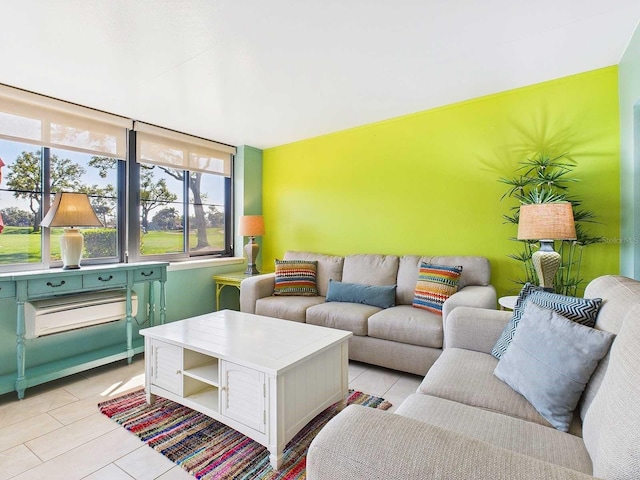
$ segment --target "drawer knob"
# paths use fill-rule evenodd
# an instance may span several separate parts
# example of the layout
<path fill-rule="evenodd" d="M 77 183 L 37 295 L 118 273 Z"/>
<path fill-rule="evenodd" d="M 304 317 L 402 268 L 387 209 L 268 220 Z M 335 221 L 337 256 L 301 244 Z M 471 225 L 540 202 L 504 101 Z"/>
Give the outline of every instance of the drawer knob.
<path fill-rule="evenodd" d="M 153 275 L 154 271 L 152 269 L 149 273 L 145 273 L 143 270 L 141 273 L 142 276 L 147 277 Z"/>
<path fill-rule="evenodd" d="M 47 284 L 46 285 L 50 287 L 55 288 L 59 287 L 65 284 L 66 283 L 63 279 L 60 283 L 56 284 L 55 284 L 51 282 L 47 282 Z"/>
<path fill-rule="evenodd" d="M 113 279 L 113 275 L 109 275 L 109 276 L 105 278 L 101 276 L 97 278 L 99 279 L 98 280 L 103 282 L 107 282 Z"/>

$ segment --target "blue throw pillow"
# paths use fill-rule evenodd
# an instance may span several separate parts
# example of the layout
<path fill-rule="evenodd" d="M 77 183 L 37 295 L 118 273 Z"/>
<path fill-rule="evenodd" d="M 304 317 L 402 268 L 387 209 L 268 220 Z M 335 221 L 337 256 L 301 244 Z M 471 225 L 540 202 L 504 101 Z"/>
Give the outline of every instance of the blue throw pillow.
<path fill-rule="evenodd" d="M 374 306 L 381 308 L 387 308 L 395 306 L 396 285 L 384 286 L 378 286 L 341 282 L 330 279 L 326 301 L 329 302 L 344 302 L 364 304 Z"/>
<path fill-rule="evenodd" d="M 614 337 L 612 333 L 587 327 L 570 320 L 550 309 L 543 308 L 532 302 L 528 302 L 509 347 L 503 355 L 494 371 L 494 375 L 524 396 L 549 423 L 559 430 L 567 432 L 573 415 L 583 391 L 599 362 L 608 352 Z"/>

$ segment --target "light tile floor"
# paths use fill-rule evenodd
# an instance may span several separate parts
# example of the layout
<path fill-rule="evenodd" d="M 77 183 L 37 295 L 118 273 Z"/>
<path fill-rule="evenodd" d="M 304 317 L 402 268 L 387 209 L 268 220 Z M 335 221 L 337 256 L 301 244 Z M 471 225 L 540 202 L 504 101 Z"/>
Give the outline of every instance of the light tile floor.
<path fill-rule="evenodd" d="M 15 392 L 0 396 L 0 479 L 33 480 L 74 480 L 79 479 L 102 480 L 160 479 L 165 480 L 194 479 L 190 475 L 100 413 L 97 407 L 98 403 L 144 385 L 144 364 L 142 355 L 137 355 L 130 366 L 124 361 L 97 368 L 86 372 L 28 389 L 24 400 L 18 401 Z M 392 411 L 410 394 L 416 391 L 421 381 L 421 377 L 354 362 L 349 364 L 349 387 L 384 398 L 393 404 Z"/>

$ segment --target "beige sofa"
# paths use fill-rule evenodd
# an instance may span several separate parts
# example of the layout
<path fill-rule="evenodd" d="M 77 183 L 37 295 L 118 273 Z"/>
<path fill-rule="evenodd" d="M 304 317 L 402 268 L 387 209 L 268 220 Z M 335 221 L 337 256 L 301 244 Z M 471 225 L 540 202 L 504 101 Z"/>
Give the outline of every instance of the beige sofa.
<path fill-rule="evenodd" d="M 524 398 L 494 376 L 493 371 L 498 361 L 489 354 L 511 313 L 460 307 L 450 314 L 445 333 L 447 347 L 428 373 L 417 392 L 406 399 L 394 413 L 350 405 L 327 424 L 311 444 L 307 462 L 307 479 L 314 480 L 403 478 L 408 479 L 576 479 L 597 477 L 607 479 L 640 479 L 640 282 L 619 276 L 604 276 L 591 281 L 585 292 L 585 298 L 604 298 L 595 327 L 617 334 L 609 353 L 600 363 L 589 381 L 574 415 L 574 421 L 568 434 L 552 428 Z"/>
<path fill-rule="evenodd" d="M 317 260 L 317 282 L 318 296 L 274 296 L 274 274 L 250 278 L 242 281 L 240 299 L 241 311 L 278 318 L 347 330 L 354 334 L 349 343 L 349 354 L 351 359 L 424 376 L 443 350 L 443 324 L 454 307 L 467 306 L 496 309 L 496 292 L 490 281 L 490 264 L 486 258 L 474 256 L 402 256 L 366 254 L 341 257 L 308 252 L 287 251 L 283 260 Z M 463 266 L 458 291 L 444 302 L 442 316 L 412 306 L 419 267 L 422 261 L 438 265 Z M 330 279 L 344 282 L 379 286 L 396 285 L 396 306 L 384 309 L 369 305 L 325 301 Z"/>

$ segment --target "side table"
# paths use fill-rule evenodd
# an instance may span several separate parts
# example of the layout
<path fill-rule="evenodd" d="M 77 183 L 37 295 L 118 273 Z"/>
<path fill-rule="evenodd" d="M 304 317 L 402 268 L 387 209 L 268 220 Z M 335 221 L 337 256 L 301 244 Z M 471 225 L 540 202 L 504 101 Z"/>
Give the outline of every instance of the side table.
<path fill-rule="evenodd" d="M 220 293 L 225 286 L 229 286 L 236 287 L 239 291 L 242 280 L 265 274 L 267 273 L 255 274 L 247 274 L 243 271 L 241 272 L 235 272 L 213 275 L 212 278 L 216 284 L 215 291 L 216 301 L 215 306 L 216 310 L 219 310 L 220 304 Z"/>
<path fill-rule="evenodd" d="M 505 296 L 499 298 L 498 301 L 501 310 L 513 310 L 518 296 Z"/>

